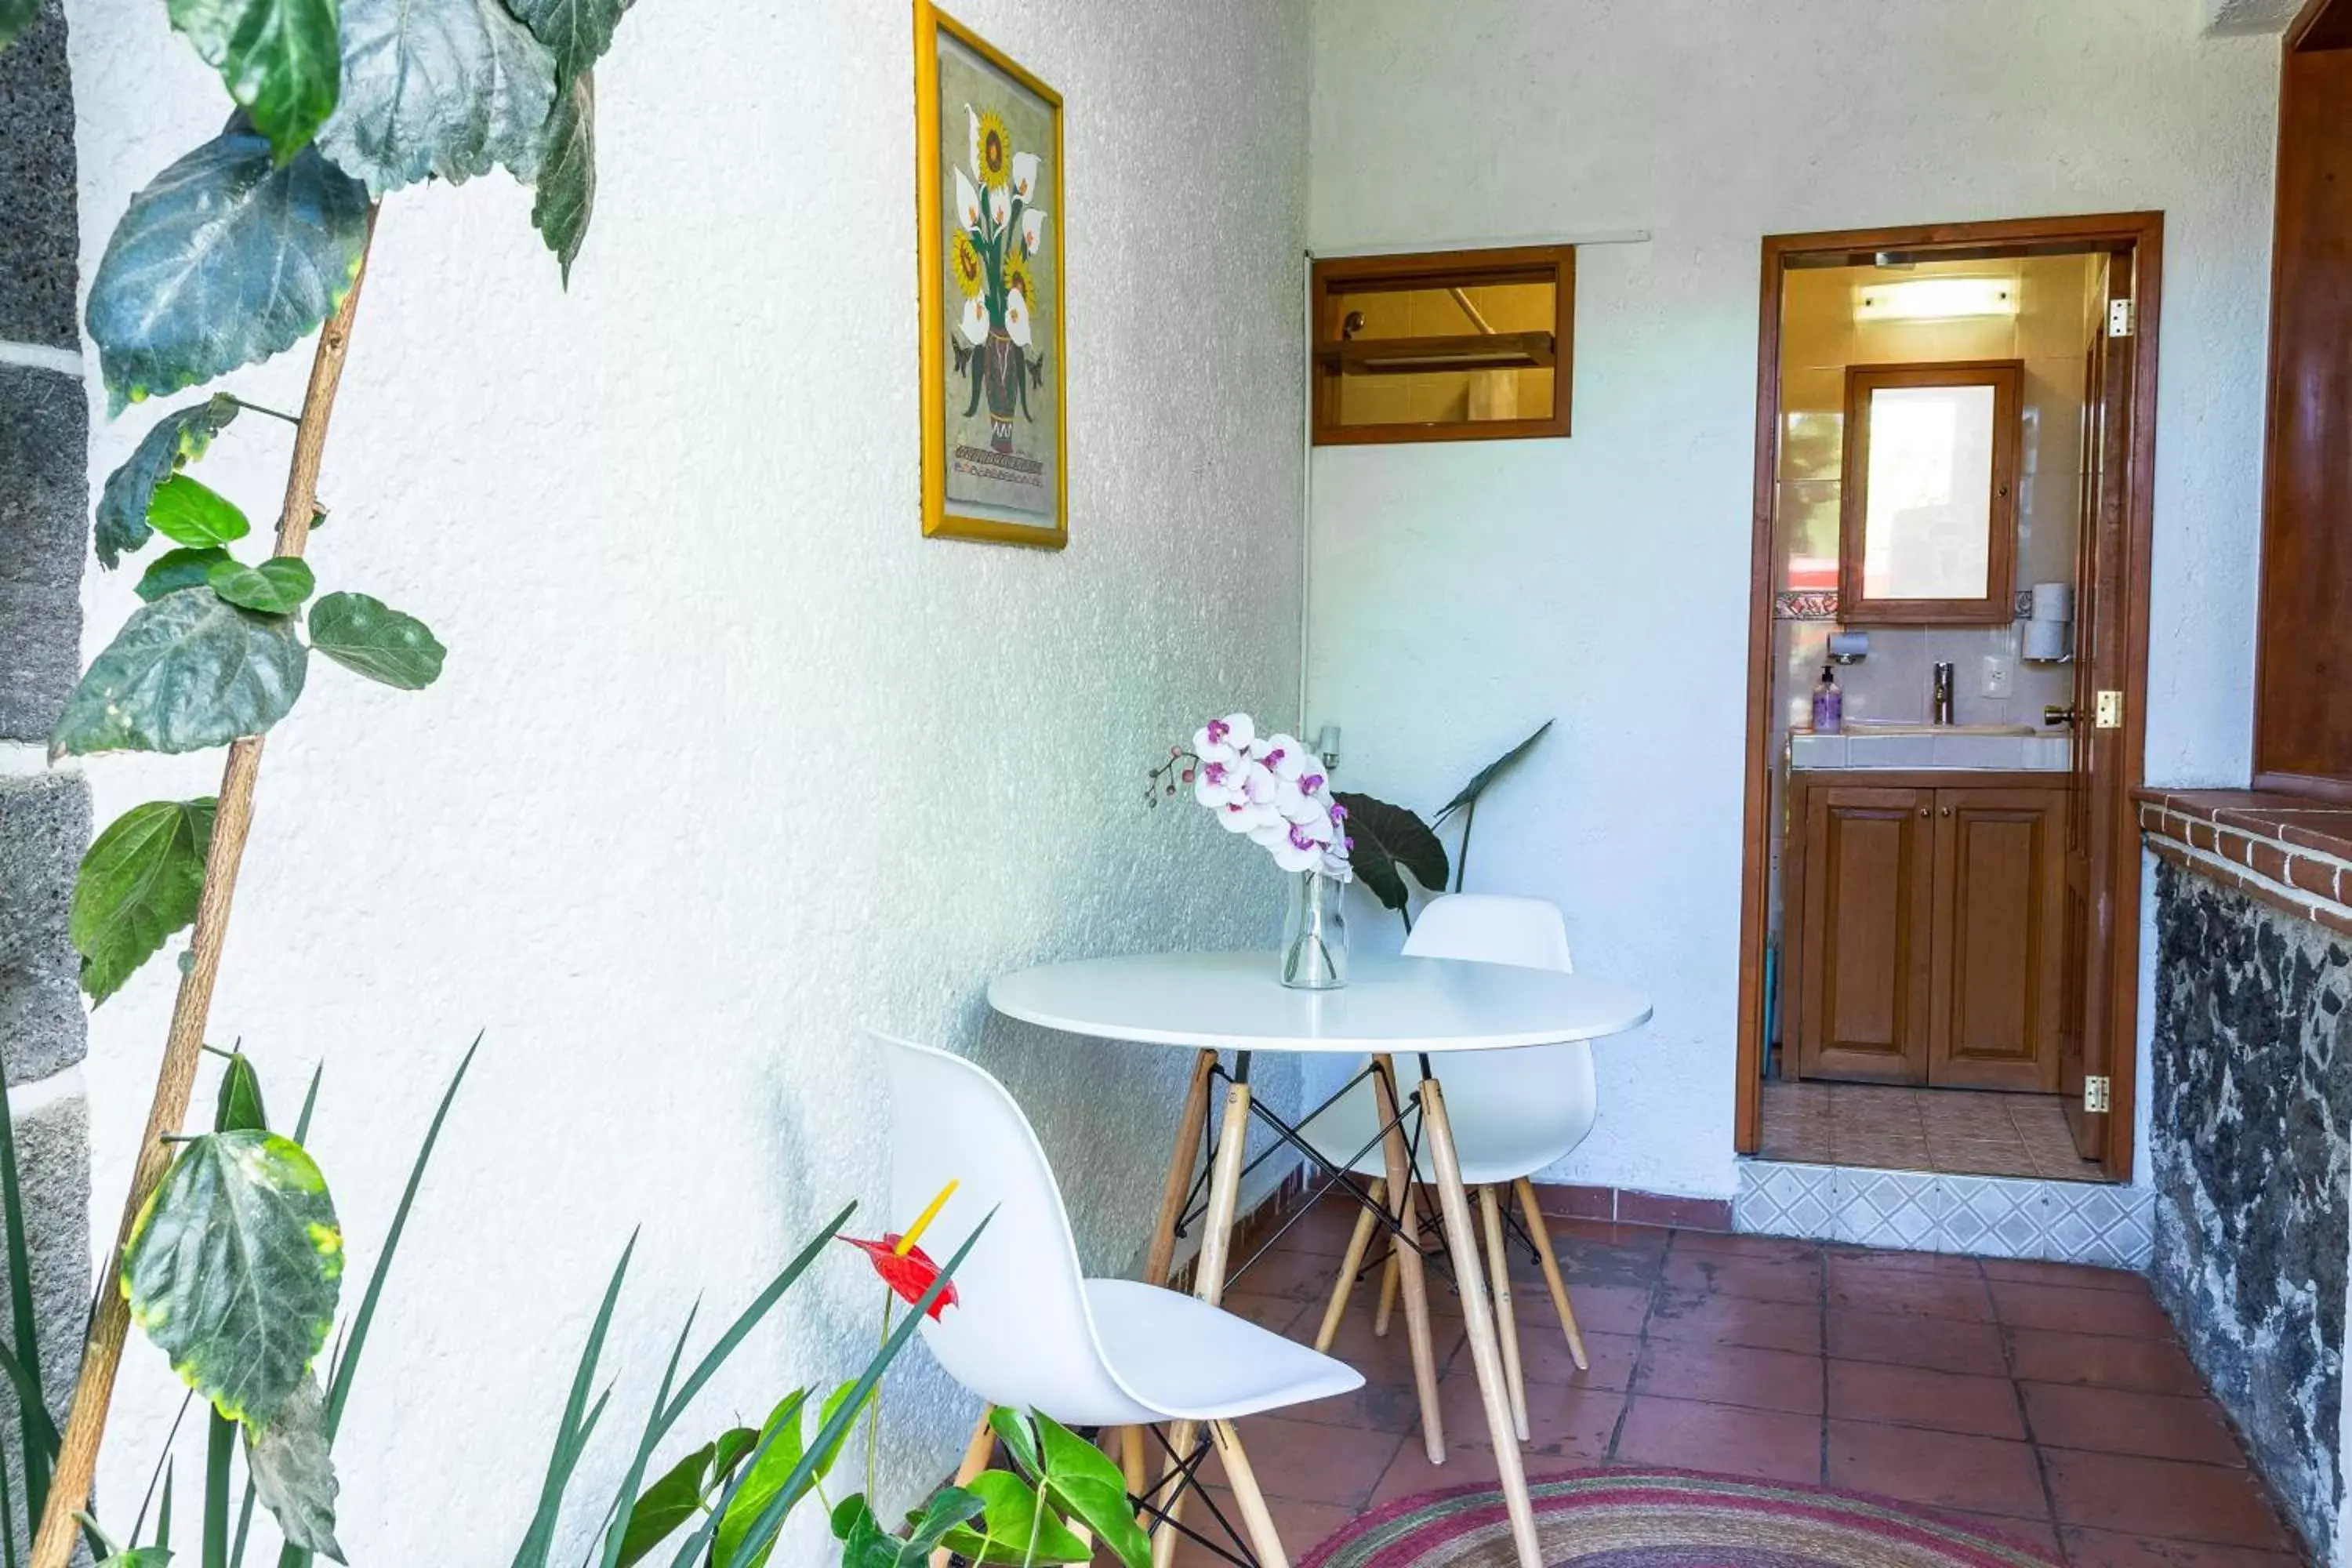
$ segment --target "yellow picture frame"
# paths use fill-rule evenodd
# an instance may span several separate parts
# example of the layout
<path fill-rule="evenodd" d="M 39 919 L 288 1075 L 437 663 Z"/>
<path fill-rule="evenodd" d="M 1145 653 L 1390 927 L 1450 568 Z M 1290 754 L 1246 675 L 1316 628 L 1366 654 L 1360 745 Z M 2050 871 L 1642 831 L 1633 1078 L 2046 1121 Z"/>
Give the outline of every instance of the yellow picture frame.
<path fill-rule="evenodd" d="M 1067 332 L 1062 98 L 1042 80 L 927 0 L 914 0 L 923 534 L 1061 550 L 1068 540 Z M 982 124 L 990 124 L 998 141 L 989 143 L 1001 181 L 1018 138 L 993 107 L 985 118 L 970 101 L 941 102 L 943 56 L 967 80 L 975 70 L 1001 75 L 1019 121 L 1050 116 L 1049 153 L 1027 152 L 1028 187 L 990 183 L 982 174 Z M 970 121 L 971 174 L 943 153 L 952 132 L 942 113 L 960 110 Z M 957 183 L 956 259 L 977 271 L 953 277 L 963 302 L 950 310 L 949 174 Z M 1029 395 L 1050 379 L 1051 479 L 1034 452 L 1044 423 Z M 990 504 L 972 498 L 980 490 L 1027 499 L 1030 490 L 1052 496 L 1050 519 L 1022 504 Z M 969 379 L 971 398 L 959 416 L 950 402 L 950 381 Z M 982 423 L 991 431 L 985 447 L 955 437 Z M 950 496 L 950 463 L 964 495 Z M 1006 268 L 1021 266 L 1020 292 Z"/>

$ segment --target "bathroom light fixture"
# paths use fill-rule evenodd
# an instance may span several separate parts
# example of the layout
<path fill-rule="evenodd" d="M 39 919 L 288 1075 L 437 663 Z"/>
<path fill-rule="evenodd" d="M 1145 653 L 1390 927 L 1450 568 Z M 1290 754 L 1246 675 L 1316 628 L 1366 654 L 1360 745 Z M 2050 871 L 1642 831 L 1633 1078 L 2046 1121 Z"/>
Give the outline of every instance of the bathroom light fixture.
<path fill-rule="evenodd" d="M 2013 279 L 1991 277 L 1934 277 L 1857 285 L 1854 293 L 1854 318 L 1858 321 L 1923 321 L 2018 314 L 2020 288 Z"/>

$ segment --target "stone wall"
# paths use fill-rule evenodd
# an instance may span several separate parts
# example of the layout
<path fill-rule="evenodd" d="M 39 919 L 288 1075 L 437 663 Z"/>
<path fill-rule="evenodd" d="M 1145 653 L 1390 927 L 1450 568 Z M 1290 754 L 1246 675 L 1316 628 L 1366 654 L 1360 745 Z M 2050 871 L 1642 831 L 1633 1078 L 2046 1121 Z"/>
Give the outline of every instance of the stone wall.
<path fill-rule="evenodd" d="M 88 532 L 87 412 L 75 316 L 78 245 L 74 119 L 64 16 L 49 0 L 37 21 L 0 58 L 0 1055 L 26 1199 L 43 1372 L 58 1418 L 70 1387 L 90 1289 L 88 1114 L 80 1072 L 87 1031 L 67 921 L 72 879 L 91 831 L 89 790 L 79 772 L 48 769 L 45 742 L 79 667 L 79 592 Z M 0 1422 L 13 1499 L 23 1499 L 14 1415 Z"/>
<path fill-rule="evenodd" d="M 2173 840 L 2150 838 L 2159 852 L 2151 1163 L 2158 1201 L 2153 1281 L 2200 1370 L 2243 1432 L 2254 1458 L 2311 1546 L 2326 1562 L 2341 1500 L 2339 1438 L 2346 1320 L 2348 1131 L 2352 1125 L 2352 945 L 2343 937 L 2179 855 Z"/>

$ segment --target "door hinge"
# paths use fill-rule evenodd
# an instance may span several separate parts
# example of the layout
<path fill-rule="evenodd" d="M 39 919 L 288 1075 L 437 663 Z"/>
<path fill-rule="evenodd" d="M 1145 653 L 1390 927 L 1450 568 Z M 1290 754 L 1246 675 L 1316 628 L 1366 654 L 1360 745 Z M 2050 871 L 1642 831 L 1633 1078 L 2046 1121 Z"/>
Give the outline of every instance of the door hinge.
<path fill-rule="evenodd" d="M 2123 724 L 2124 706 L 2124 693 L 2118 689 L 2100 689 L 2095 694 L 2095 727 L 2102 729 L 2120 728 Z"/>
<path fill-rule="evenodd" d="M 2105 1076 L 2086 1076 L 2084 1081 L 2084 1109 L 2086 1113 L 2095 1114 L 2107 1112 L 2110 1109 L 2111 1098 L 2111 1079 Z"/>
<path fill-rule="evenodd" d="M 2135 336 L 2136 321 L 2136 301 L 2130 299 L 2116 299 L 2109 301 L 2107 327 L 2107 336 L 2111 338 L 2129 338 Z"/>

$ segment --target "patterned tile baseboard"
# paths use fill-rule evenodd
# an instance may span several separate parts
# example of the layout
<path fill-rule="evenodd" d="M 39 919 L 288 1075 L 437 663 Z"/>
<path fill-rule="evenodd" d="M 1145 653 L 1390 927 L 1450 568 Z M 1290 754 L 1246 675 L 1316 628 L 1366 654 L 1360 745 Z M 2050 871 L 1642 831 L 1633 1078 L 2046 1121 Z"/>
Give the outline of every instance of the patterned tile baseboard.
<path fill-rule="evenodd" d="M 2148 1189 L 2063 1181 L 1907 1173 L 1748 1159 L 1742 1162 L 1733 1219 L 1738 1232 L 1796 1237 L 1884 1247 L 2050 1260 L 2145 1270 L 2153 1248 L 2154 1195 Z"/>

